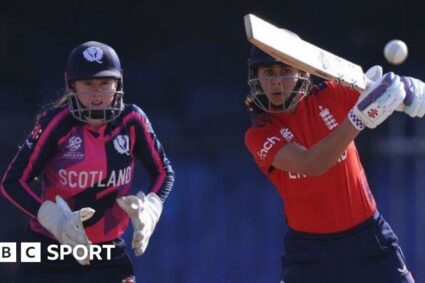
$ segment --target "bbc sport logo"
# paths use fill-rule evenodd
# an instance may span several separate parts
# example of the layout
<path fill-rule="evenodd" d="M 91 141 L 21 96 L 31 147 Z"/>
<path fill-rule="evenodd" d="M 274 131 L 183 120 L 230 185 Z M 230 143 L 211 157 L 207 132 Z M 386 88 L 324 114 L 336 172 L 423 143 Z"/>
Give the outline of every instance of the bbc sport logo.
<path fill-rule="evenodd" d="M 63 260 L 67 257 L 72 256 L 77 260 L 83 260 L 88 258 L 92 260 L 96 259 L 101 260 L 111 260 L 112 249 L 115 248 L 115 245 L 98 245 L 92 244 L 88 246 L 84 245 L 77 245 L 73 247 L 69 245 L 52 244 L 47 246 L 47 260 L 52 261 Z M 41 243 L 35 242 L 24 242 L 20 243 L 20 258 L 17 257 L 18 251 L 16 242 L 0 242 L 0 263 L 25 262 L 41 262 Z M 104 251 L 103 258 L 102 257 L 102 251 Z"/>

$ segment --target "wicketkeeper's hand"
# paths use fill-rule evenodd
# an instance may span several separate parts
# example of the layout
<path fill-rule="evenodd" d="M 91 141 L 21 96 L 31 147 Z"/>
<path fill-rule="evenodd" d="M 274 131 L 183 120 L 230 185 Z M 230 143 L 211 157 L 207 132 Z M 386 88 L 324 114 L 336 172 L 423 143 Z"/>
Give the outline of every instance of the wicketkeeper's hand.
<path fill-rule="evenodd" d="M 163 206 L 161 199 L 154 193 L 149 193 L 146 197 L 142 191 L 141 191 L 134 195 L 129 195 L 117 199 L 117 201 L 120 206 L 130 217 L 134 230 L 132 242 L 132 247 L 136 256 L 142 255 L 145 251 L 149 242 L 149 240 L 154 231 L 156 225 L 162 212 Z"/>
<path fill-rule="evenodd" d="M 371 80 L 365 91 L 362 92 L 355 106 L 350 111 L 348 117 L 351 122 L 356 129 L 361 130 L 367 127 L 373 129 L 386 120 L 403 101 L 406 96 L 406 92 L 399 76 L 398 76 L 393 73 L 387 73 L 375 82 Z"/>
<path fill-rule="evenodd" d="M 87 207 L 76 211 L 72 211 L 66 202 L 58 195 L 55 202 L 48 200 L 43 202 L 37 214 L 37 218 L 40 224 L 52 234 L 53 234 L 60 244 L 66 244 L 74 247 L 77 245 L 83 245 L 88 246 L 91 244 L 85 232 L 82 222 L 83 222 L 91 218 L 95 212 L 95 210 Z M 76 260 L 82 265 L 86 265 L 90 264 L 89 258 L 81 260 Z"/>

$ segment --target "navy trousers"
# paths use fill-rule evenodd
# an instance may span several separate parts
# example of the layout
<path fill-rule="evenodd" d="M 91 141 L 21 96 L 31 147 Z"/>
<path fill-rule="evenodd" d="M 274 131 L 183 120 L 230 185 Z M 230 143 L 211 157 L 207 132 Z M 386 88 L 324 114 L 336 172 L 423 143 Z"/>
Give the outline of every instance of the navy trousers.
<path fill-rule="evenodd" d="M 414 279 L 407 268 L 403 254 L 398 244 L 398 240 L 390 226 L 377 211 L 372 218 L 350 230 L 340 233 L 322 235 L 298 232 L 290 229 L 285 236 L 285 253 L 282 258 L 283 270 L 281 282 L 288 283 L 365 283 L 413 283 Z"/>

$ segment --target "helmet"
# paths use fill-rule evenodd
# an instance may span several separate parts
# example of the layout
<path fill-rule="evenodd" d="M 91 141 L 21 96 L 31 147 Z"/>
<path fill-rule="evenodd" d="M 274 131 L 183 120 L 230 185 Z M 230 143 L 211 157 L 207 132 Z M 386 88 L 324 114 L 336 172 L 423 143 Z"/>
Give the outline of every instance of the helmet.
<path fill-rule="evenodd" d="M 297 76 L 281 76 L 277 79 L 283 81 L 286 79 L 297 79 L 296 83 L 289 96 L 282 105 L 275 105 L 270 102 L 261 86 L 259 77 L 258 76 L 258 68 L 262 65 L 280 64 L 286 66 L 290 66 L 283 63 L 254 46 L 252 46 L 248 60 L 248 84 L 250 87 L 250 98 L 259 109 L 266 112 L 288 112 L 293 110 L 301 99 L 308 93 L 310 86 L 310 82 L 309 75 L 305 72 L 299 70 Z"/>
<path fill-rule="evenodd" d="M 261 64 L 268 64 L 281 63 L 280 61 L 264 52 L 255 46 L 252 46 L 251 50 L 250 51 L 250 55 L 248 59 L 248 64 L 249 68 L 253 68 L 257 67 Z"/>
<path fill-rule="evenodd" d="M 87 119 L 102 119 L 106 122 L 111 121 L 119 116 L 124 107 L 123 100 L 123 82 L 121 64 L 118 56 L 114 49 L 106 44 L 94 41 L 88 41 L 74 48 L 71 52 L 68 58 L 65 69 L 65 84 L 68 94 L 68 102 L 70 111 L 73 116 L 80 121 L 87 122 Z M 73 88 L 72 82 L 79 80 L 92 79 L 95 78 L 111 78 L 119 80 L 112 104 L 108 107 L 103 109 L 93 109 L 83 106 Z"/>

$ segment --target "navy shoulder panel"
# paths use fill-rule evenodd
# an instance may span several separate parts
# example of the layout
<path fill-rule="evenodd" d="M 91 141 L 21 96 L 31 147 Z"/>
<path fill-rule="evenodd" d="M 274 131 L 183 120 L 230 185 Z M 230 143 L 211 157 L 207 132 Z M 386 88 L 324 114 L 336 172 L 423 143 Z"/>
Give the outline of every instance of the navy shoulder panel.
<path fill-rule="evenodd" d="M 309 93 L 310 95 L 314 95 L 323 90 L 327 88 L 330 85 L 325 81 L 314 85 L 311 89 Z"/>
<path fill-rule="evenodd" d="M 134 104 L 130 104 L 129 107 L 131 110 L 131 111 L 139 114 L 144 117 L 146 117 L 146 113 L 138 106 Z"/>

